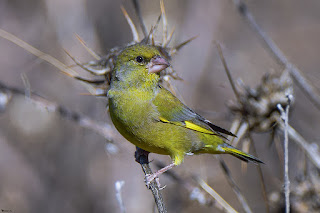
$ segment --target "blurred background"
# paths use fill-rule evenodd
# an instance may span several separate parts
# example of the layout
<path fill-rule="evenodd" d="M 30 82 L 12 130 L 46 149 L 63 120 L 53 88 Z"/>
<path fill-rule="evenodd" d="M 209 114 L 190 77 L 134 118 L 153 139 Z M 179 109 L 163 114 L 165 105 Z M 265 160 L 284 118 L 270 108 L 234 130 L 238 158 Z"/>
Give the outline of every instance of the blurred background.
<path fill-rule="evenodd" d="M 105 138 L 72 122 L 62 118 L 57 114 L 39 108 L 22 96 L 13 96 L 10 102 L 0 115 L 0 209 L 26 213 L 30 212 L 121 212 L 116 197 L 115 182 L 119 180 L 125 181 L 122 191 L 123 202 L 127 212 L 153 212 L 154 202 L 150 191 L 145 187 L 143 173 L 140 167 L 134 160 L 135 147 L 118 135 L 114 143 L 118 148 L 115 154 L 107 152 Z M 236 9 L 232 1 L 214 0 L 191 1 L 179 0 L 164 1 L 170 30 L 176 28 L 171 46 L 176 45 L 189 38 L 198 35 L 196 39 L 182 49 L 172 60 L 173 67 L 184 80 L 174 82 L 177 92 L 186 104 L 216 124 L 228 129 L 232 122 L 233 117 L 226 106 L 227 101 L 235 98 L 213 41 L 221 42 L 225 57 L 234 79 L 241 79 L 249 87 L 256 87 L 265 73 L 277 73 L 283 70 Z M 93 59 L 78 41 L 75 34 L 79 35 L 91 48 L 101 55 L 106 54 L 110 48 L 127 44 L 132 38 L 130 29 L 120 9 L 121 4 L 125 7 L 135 23 L 139 23 L 131 1 L 91 0 L 1 0 L 0 5 L 0 28 L 13 34 L 35 47 L 68 65 L 73 63 L 63 50 L 64 48 L 80 61 L 86 62 Z M 248 0 L 248 7 L 255 17 L 258 23 L 276 43 L 292 63 L 301 69 L 305 77 L 319 90 L 320 20 L 320 2 L 315 0 L 281 0 L 258 1 Z M 0 38 L 0 81 L 8 86 L 26 89 L 21 76 L 29 80 L 31 90 L 53 102 L 98 121 L 111 123 L 106 109 L 107 99 L 81 95 L 87 91 L 79 82 L 62 74 L 59 70 L 5 39 Z M 211 155 L 186 157 L 185 162 L 173 170 L 183 179 L 196 175 L 207 181 L 224 199 L 238 211 L 243 212 L 242 208 L 221 170 L 218 161 Z M 271 137 L 269 133 L 252 134 L 259 158 L 266 163 L 262 167 L 268 197 L 277 192 L 282 192 L 283 182 L 283 163 L 277 152 L 275 144 L 269 143 Z M 247 170 L 242 170 L 240 160 L 229 156 L 223 156 L 237 184 L 254 212 L 266 212 L 259 176 L 255 165 L 248 164 Z M 319 143 L 320 114 L 318 109 L 308 100 L 298 87 L 294 85 L 296 102 L 290 113 L 290 124 L 310 142 Z M 169 212 L 222 212 L 214 205 L 205 205 L 190 199 L 190 195 L 185 188 L 163 174 L 160 178 L 162 185 L 168 186 L 162 191 Z M 290 179 L 292 183 L 304 173 L 304 153 L 294 143 L 290 143 L 289 156 Z M 148 28 L 155 23 L 160 13 L 160 5 L 158 0 L 140 0 L 141 12 Z M 150 159 L 158 159 L 168 164 L 171 160 L 166 156 L 151 154 Z M 281 212 L 282 205 L 271 204 L 271 212 Z M 282 136 L 278 142 L 282 147 Z M 151 163 L 154 170 L 158 169 Z"/>

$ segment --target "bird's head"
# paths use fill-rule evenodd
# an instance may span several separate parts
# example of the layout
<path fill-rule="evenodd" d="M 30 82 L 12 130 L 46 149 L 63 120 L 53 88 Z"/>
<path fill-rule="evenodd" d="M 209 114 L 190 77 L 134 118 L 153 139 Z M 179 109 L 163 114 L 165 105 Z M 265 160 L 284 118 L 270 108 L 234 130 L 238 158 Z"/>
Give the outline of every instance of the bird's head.
<path fill-rule="evenodd" d="M 135 44 L 137 45 L 130 46 L 126 48 L 118 55 L 113 75 L 115 74 L 118 78 L 128 77 L 132 76 L 149 75 L 154 75 L 165 69 L 170 65 L 168 61 L 163 57 L 161 55 L 159 51 L 156 47 L 148 45 L 140 44 Z"/>

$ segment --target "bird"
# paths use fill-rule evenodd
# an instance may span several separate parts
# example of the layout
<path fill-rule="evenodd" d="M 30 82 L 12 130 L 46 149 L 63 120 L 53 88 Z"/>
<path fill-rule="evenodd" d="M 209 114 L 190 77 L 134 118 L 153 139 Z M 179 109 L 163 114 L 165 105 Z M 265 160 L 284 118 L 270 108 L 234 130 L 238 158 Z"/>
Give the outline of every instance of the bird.
<path fill-rule="evenodd" d="M 227 143 L 227 139 L 224 135 L 236 137 L 234 134 L 214 124 L 189 108 L 170 92 L 159 83 L 160 77 L 159 73 L 171 65 L 166 58 L 161 55 L 158 47 L 140 43 L 123 48 L 116 59 L 114 69 L 112 70 L 110 86 L 107 94 L 109 110 L 111 119 L 114 125 L 121 135 L 134 145 L 148 152 L 171 156 L 172 161 L 169 165 L 146 177 L 147 184 L 156 178 L 161 174 L 172 168 L 181 164 L 186 154 L 201 154 L 205 153 L 214 154 L 230 154 L 246 162 L 251 162 L 258 164 L 263 162 L 257 158 L 234 147 Z"/>

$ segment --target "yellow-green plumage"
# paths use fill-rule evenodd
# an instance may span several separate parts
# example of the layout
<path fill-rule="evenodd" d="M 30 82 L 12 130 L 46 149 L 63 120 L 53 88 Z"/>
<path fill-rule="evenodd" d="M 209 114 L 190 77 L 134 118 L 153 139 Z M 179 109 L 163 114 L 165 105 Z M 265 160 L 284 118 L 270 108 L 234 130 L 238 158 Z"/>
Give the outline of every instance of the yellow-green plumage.
<path fill-rule="evenodd" d="M 225 143 L 224 138 L 220 133 L 231 135 L 233 134 L 221 128 L 214 125 L 190 109 L 171 93 L 167 90 L 159 85 L 159 75 L 156 73 L 150 73 L 150 66 L 155 64 L 157 60 L 163 62 L 164 59 L 159 57 L 161 53 L 154 47 L 140 44 L 125 48 L 119 56 L 112 74 L 111 86 L 108 93 L 110 114 L 113 122 L 118 131 L 129 141 L 135 145 L 149 152 L 167 155 L 170 155 L 175 165 L 179 165 L 183 161 L 185 154 L 190 153 L 198 154 L 201 153 L 224 154 L 231 154 L 243 160 L 257 163 L 261 163 L 260 160 Z"/>

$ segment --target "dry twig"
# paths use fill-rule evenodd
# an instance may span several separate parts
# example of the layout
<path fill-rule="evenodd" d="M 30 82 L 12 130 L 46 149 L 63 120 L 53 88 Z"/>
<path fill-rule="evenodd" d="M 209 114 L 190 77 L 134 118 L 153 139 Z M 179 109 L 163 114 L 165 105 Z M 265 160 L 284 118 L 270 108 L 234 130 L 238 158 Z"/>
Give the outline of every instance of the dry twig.
<path fill-rule="evenodd" d="M 159 213 L 166 213 L 167 211 L 164 203 L 163 198 L 158 185 L 159 185 L 159 182 L 157 182 L 157 177 L 156 179 L 152 180 L 150 184 L 148 186 L 152 193 Z M 149 162 L 148 155 L 149 157 L 149 152 L 146 151 L 141 149 L 138 147 L 136 147 L 135 158 L 137 163 L 138 162 L 140 164 L 145 175 L 149 175 L 153 174 L 153 173 L 150 167 Z"/>
<path fill-rule="evenodd" d="M 199 202 L 202 206 L 203 205 L 211 206 L 212 203 L 215 204 L 214 201 L 211 196 L 206 196 L 208 193 L 198 186 L 200 185 L 191 180 L 193 179 L 197 179 L 197 175 L 193 174 L 189 175 L 193 178 L 192 179 L 188 178 L 189 177 L 183 178 L 181 177 L 172 170 L 167 171 L 163 174 L 169 177 L 178 184 L 182 186 L 188 191 L 190 195 L 189 196 L 191 200 L 195 200 Z M 155 160 L 155 163 L 159 170 L 160 169 L 162 168 L 166 165 L 161 162 L 162 161 Z M 214 205 L 218 208 L 220 208 L 220 206 Z"/>
<path fill-rule="evenodd" d="M 229 184 L 232 188 L 236 195 L 243 208 L 246 213 L 252 213 L 252 211 L 249 206 L 245 198 L 242 194 L 239 188 L 232 177 L 229 169 L 226 164 L 220 156 L 217 156 L 218 160 L 220 161 L 220 165 L 227 179 Z"/>
<path fill-rule="evenodd" d="M 229 81 L 236 96 L 237 100 L 237 104 L 240 110 L 236 117 L 233 127 L 236 131 L 235 132 L 239 137 L 236 143 L 232 144 L 236 146 L 241 137 L 246 137 L 252 142 L 252 146 L 254 151 L 254 155 L 258 157 L 253 141 L 250 134 L 250 130 L 254 127 L 253 125 L 250 129 L 250 124 L 249 120 L 250 116 L 250 113 L 252 113 L 251 120 L 255 120 L 257 114 L 248 110 L 247 106 L 249 103 L 249 99 L 240 91 L 238 91 L 234 83 L 232 76 L 228 67 L 220 45 L 218 42 L 215 42 L 219 53 L 220 58 L 222 62 Z M 269 212 L 269 206 L 266 193 L 266 188 L 261 166 L 257 165 L 259 175 L 261 182 L 262 192 L 267 212 Z M 245 210 L 249 213 L 251 211 L 249 207 L 245 201 L 242 195 L 238 193 L 233 184 L 229 184 L 232 186 Z M 262 106 L 257 106 L 253 105 L 252 109 L 256 108 L 255 107 L 259 108 Z M 223 167 L 221 160 L 220 163 Z M 259 124 L 259 121 L 255 123 Z M 229 183 L 233 183 L 230 180 Z M 238 120 L 241 119 L 241 123 L 240 120 Z"/>
<path fill-rule="evenodd" d="M 196 178 L 196 180 L 200 186 L 216 200 L 222 207 L 225 212 L 232 213 L 237 213 L 237 211 L 228 204 L 214 189 L 209 186 L 206 182 L 199 178 Z"/>
<path fill-rule="evenodd" d="M 281 117 L 284 124 L 284 183 L 285 199 L 286 213 L 289 213 L 290 211 L 290 188 L 289 171 L 289 165 L 288 167 L 289 160 L 288 145 L 289 141 L 288 140 L 288 124 L 289 116 L 290 100 L 290 96 L 292 96 L 293 95 L 289 95 L 287 96 L 288 100 L 288 104 L 285 109 L 285 111 L 282 107 L 281 104 L 278 104 L 277 106 L 281 114 Z"/>
<path fill-rule="evenodd" d="M 115 128 L 105 122 L 101 122 L 95 121 L 88 117 L 80 114 L 76 112 L 62 106 L 56 103 L 50 101 L 36 94 L 37 93 L 30 92 L 30 99 L 36 106 L 49 111 L 49 112 L 56 113 L 63 118 L 71 121 L 82 127 L 89 129 L 103 136 L 108 142 L 112 142 L 116 138 L 118 134 L 115 129 Z M 0 92 L 2 95 L 6 95 L 10 101 L 12 95 L 20 95 L 25 96 L 25 91 L 21 89 L 13 87 L 10 87 L 1 82 L 0 83 Z M 5 107 L 9 104 L 9 100 L 0 108 Z"/>

